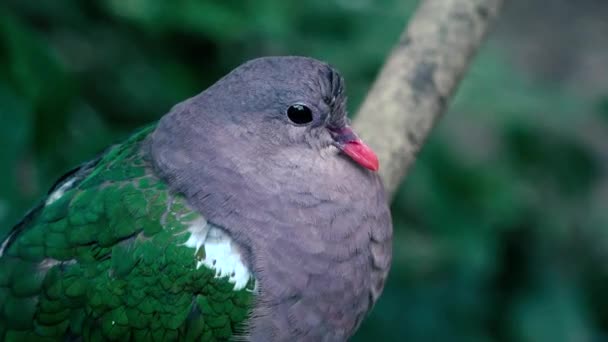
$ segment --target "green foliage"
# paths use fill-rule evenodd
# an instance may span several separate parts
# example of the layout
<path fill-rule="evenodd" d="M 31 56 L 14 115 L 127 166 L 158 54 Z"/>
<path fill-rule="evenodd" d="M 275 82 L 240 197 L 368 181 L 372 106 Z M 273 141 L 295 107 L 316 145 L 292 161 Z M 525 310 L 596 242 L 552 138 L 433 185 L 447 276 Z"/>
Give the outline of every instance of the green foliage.
<path fill-rule="evenodd" d="M 600 340 L 608 336 L 608 269 L 606 265 L 608 242 L 606 199 L 605 141 L 608 112 L 608 94 L 599 99 L 584 98 L 573 90 L 533 80 L 509 61 L 500 42 L 492 42 L 476 60 L 445 117 L 433 133 L 393 204 L 395 231 L 395 261 L 385 293 L 354 340 L 461 341 L 563 341 Z M 175 103 L 198 92 L 239 63 L 251 57 L 274 54 L 302 54 L 330 61 L 342 71 L 347 81 L 351 111 L 357 107 L 416 2 L 412 0 L 291 2 L 272 0 L 250 2 L 186 0 L 171 2 L 148 0 L 62 1 L 5 0 L 0 7 L 0 147 L 0 228 L 5 233 L 63 171 L 93 156 L 109 144 L 164 113 Z M 40 286 L 33 280 L 21 288 L 25 293 Z M 202 299 L 197 302 L 202 312 L 213 309 Z M 117 321 L 130 313 L 115 312 Z M 74 284 L 69 293 L 78 294 L 79 286 Z M 74 242 L 87 238 L 74 233 Z M 120 236 L 122 226 L 112 231 Z M 28 308 L 29 303 L 12 303 Z"/>

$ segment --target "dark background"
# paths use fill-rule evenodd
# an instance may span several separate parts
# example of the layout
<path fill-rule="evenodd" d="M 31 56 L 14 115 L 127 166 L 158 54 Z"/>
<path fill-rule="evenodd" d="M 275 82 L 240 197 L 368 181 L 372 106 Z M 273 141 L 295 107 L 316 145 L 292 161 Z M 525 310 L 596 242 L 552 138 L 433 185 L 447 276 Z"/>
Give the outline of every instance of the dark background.
<path fill-rule="evenodd" d="M 394 266 L 384 294 L 354 340 L 409 341 L 608 341 L 608 2 L 604 0 L 509 0 L 495 29 L 470 70 L 448 112 L 430 138 L 393 204 L 395 231 Z M 355 111 L 417 2 L 412 0 L 214 1 L 107 0 L 103 1 L 60 0 L 1 0 L 0 13 L 0 238 L 65 170 L 92 157 L 110 143 L 117 142 L 143 124 L 157 119 L 175 103 L 195 94 L 246 59 L 264 55 L 299 54 L 326 60 L 341 70 L 347 81 L 351 113 Z"/>

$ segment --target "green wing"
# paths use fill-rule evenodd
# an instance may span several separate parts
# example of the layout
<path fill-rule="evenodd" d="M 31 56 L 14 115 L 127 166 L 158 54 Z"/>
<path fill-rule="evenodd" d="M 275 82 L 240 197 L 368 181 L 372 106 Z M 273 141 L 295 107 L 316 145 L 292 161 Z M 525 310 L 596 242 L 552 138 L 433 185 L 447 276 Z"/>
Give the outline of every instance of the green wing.
<path fill-rule="evenodd" d="M 208 232 L 215 231 L 216 237 L 222 231 L 205 222 L 204 218 L 190 208 L 184 198 L 170 192 L 167 187 L 153 172 L 142 151 L 141 143 L 154 127 L 149 127 L 133 136 L 123 144 L 112 147 L 101 157 L 73 171 L 58 183 L 47 199 L 30 212 L 3 242 L 0 251 L 0 341 L 64 340 L 81 337 L 85 340 L 224 340 L 238 334 L 251 306 L 255 281 L 250 275 L 238 284 L 232 278 L 235 274 L 223 274 L 213 267 L 217 260 L 209 262 L 207 246 L 201 243 Z"/>

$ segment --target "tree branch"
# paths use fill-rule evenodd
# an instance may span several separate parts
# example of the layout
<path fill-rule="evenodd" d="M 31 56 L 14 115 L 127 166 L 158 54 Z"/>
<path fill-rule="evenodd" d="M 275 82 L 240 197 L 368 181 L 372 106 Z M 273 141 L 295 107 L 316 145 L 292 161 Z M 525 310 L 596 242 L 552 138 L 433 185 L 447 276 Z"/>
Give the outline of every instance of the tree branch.
<path fill-rule="evenodd" d="M 393 195 L 413 162 L 417 153 L 451 97 L 488 30 L 491 23 L 498 13 L 502 0 L 423 0 L 385 64 L 354 120 L 354 126 L 363 139 L 376 151 L 380 160 L 380 173 L 388 192 Z"/>

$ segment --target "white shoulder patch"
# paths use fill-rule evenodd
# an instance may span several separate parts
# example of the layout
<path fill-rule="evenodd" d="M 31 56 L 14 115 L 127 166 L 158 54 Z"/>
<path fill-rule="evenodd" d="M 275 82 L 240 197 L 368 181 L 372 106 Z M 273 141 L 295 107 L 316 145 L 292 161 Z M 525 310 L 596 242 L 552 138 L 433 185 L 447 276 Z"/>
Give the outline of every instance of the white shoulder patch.
<path fill-rule="evenodd" d="M 202 218 L 190 224 L 192 225 L 188 228 L 190 235 L 184 245 L 195 250 L 194 254 L 197 258 L 196 268 L 204 266 L 215 271 L 215 278 L 228 277 L 228 281 L 234 285 L 234 290 L 237 291 L 245 288 L 252 275 L 244 263 L 238 247 L 230 237 L 222 229 L 209 224 Z M 204 247 L 204 256 L 198 258 L 200 247 Z"/>
<path fill-rule="evenodd" d="M 191 223 L 191 224 L 188 228 L 190 235 L 188 239 L 184 244 L 186 246 L 195 249 L 195 254 L 197 254 L 200 247 L 204 245 L 209 229 L 209 226 L 207 222 L 204 218 L 200 218 L 195 221 Z"/>
<path fill-rule="evenodd" d="M 67 190 L 69 190 L 75 181 L 75 178 L 73 178 L 68 180 L 64 183 L 57 189 L 50 194 L 47 199 L 45 203 L 45 205 L 49 205 L 53 203 L 59 199 L 64 195 Z"/>

